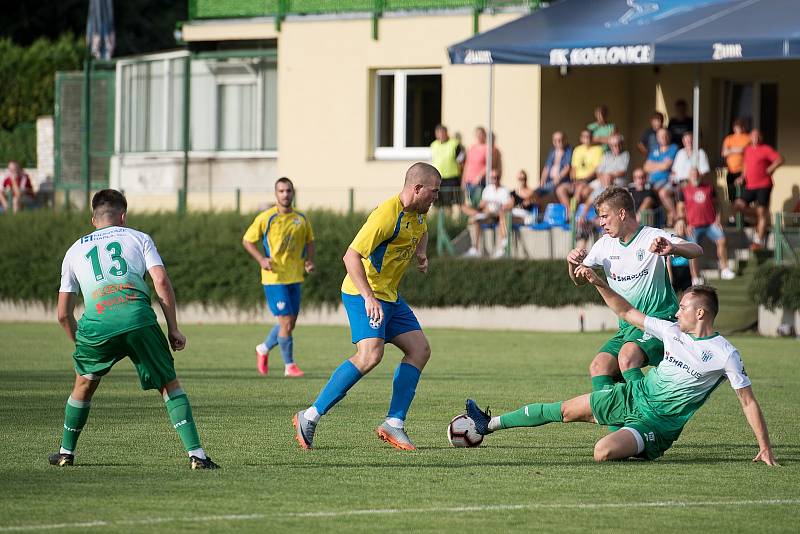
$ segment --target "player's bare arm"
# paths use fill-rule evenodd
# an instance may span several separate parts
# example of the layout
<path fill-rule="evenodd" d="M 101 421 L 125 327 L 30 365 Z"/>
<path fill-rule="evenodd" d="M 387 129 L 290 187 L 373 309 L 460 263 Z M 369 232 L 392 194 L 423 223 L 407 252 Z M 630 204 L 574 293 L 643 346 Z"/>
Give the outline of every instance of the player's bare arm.
<path fill-rule="evenodd" d="M 634 308 L 630 303 L 617 293 L 592 269 L 586 266 L 582 265 L 576 269 L 576 276 L 581 277 L 587 282 L 595 286 L 609 308 L 611 308 L 620 318 L 644 332 L 644 326 L 645 314 Z"/>
<path fill-rule="evenodd" d="M 575 248 L 569 253 L 567 257 L 568 273 L 571 279 L 576 286 L 581 286 L 587 283 L 586 279 L 575 274 L 576 268 L 582 265 L 582 263 L 586 257 L 587 251 L 584 249 Z"/>
<path fill-rule="evenodd" d="M 383 309 L 368 282 L 366 272 L 363 265 L 361 254 L 349 246 L 343 258 L 343 260 L 348 274 L 365 302 L 365 309 L 368 317 L 380 323 L 383 321 Z"/>
<path fill-rule="evenodd" d="M 74 316 L 75 300 L 76 294 L 69 292 L 60 292 L 58 297 L 57 310 L 57 315 L 59 323 L 65 331 L 72 342 L 75 342 L 75 336 L 77 329 L 77 323 Z"/>
<path fill-rule="evenodd" d="M 689 259 L 697 258 L 703 254 L 703 249 L 698 244 L 687 242 L 674 244 L 664 237 L 657 237 L 652 242 L 649 251 L 661 256 L 676 255 Z"/>
<path fill-rule="evenodd" d="M 306 273 L 312 273 L 315 269 L 315 241 L 310 241 L 306 246 L 306 259 L 304 263 L 304 266 Z"/>
<path fill-rule="evenodd" d="M 421 236 L 420 241 L 417 245 L 415 252 L 416 257 L 418 264 L 417 269 L 423 273 L 427 273 L 428 267 L 427 247 L 428 241 L 428 233 L 426 232 Z"/>
<path fill-rule="evenodd" d="M 178 351 L 183 349 L 186 344 L 186 337 L 178 330 L 176 311 L 176 300 L 174 290 L 165 268 L 160 264 L 149 269 L 148 272 L 152 278 L 159 303 L 164 314 L 168 329 L 168 339 L 173 350 Z"/>
<path fill-rule="evenodd" d="M 271 259 L 263 255 L 256 245 L 246 240 L 242 241 L 243 246 L 248 253 L 255 259 L 261 268 L 268 271 L 272 270 Z"/>
<path fill-rule="evenodd" d="M 757 462 L 762 461 L 768 465 L 773 466 L 779 465 L 776 461 L 773 453 L 765 420 L 761 409 L 750 385 L 736 390 L 743 411 L 748 422 L 756 437 L 759 447 L 759 453 L 753 458 L 753 462 Z"/>

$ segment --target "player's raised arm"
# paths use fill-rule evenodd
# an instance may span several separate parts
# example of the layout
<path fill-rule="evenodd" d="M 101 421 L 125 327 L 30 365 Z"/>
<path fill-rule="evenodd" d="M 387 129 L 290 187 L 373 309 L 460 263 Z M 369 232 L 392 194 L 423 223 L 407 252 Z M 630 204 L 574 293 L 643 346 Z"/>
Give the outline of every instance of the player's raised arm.
<path fill-rule="evenodd" d="M 568 273 L 571 279 L 576 286 L 581 286 L 586 284 L 587 282 L 586 278 L 580 276 L 576 276 L 575 270 L 580 266 L 588 254 L 585 249 L 576 248 L 569 253 L 567 257 Z"/>
<path fill-rule="evenodd" d="M 756 437 L 759 447 L 759 452 L 753 459 L 754 462 L 762 461 L 768 465 L 773 466 L 779 465 L 776 461 L 773 453 L 765 420 L 759 404 L 755 397 L 751 386 L 747 386 L 736 390 L 743 411 L 748 422 Z"/>
<path fill-rule="evenodd" d="M 365 302 L 365 309 L 368 317 L 380 323 L 383 321 L 383 309 L 369 284 L 363 263 L 361 253 L 350 247 L 348 247 L 343 259 L 348 274 Z"/>
<path fill-rule="evenodd" d="M 69 337 L 72 342 L 75 342 L 75 336 L 77 329 L 77 323 L 74 316 L 75 300 L 76 294 L 71 292 L 59 292 L 57 308 L 57 313 L 58 321 Z"/>
<path fill-rule="evenodd" d="M 640 330 L 644 331 L 645 314 L 637 310 L 626 300 L 609 287 L 606 281 L 601 278 L 594 270 L 584 265 L 580 265 L 575 271 L 575 275 L 582 278 L 587 282 L 595 286 L 607 305 L 622 319 Z"/>
<path fill-rule="evenodd" d="M 654 239 L 650 247 L 650 251 L 661 256 L 676 255 L 689 259 L 699 258 L 703 253 L 702 247 L 697 244 L 686 241 L 679 238 L 669 239 L 667 237 L 659 236 Z"/>
<path fill-rule="evenodd" d="M 168 338 L 172 349 L 176 351 L 181 350 L 186 346 L 186 337 L 178 330 L 176 311 L 176 300 L 174 290 L 165 268 L 161 265 L 156 265 L 147 270 L 153 280 L 159 303 L 166 319 L 168 330 Z"/>
<path fill-rule="evenodd" d="M 427 273 L 428 267 L 427 247 L 428 241 L 428 232 L 425 232 L 421 237 L 419 242 L 416 247 L 415 254 L 417 259 L 418 265 L 417 267 L 419 271 L 423 273 Z"/>

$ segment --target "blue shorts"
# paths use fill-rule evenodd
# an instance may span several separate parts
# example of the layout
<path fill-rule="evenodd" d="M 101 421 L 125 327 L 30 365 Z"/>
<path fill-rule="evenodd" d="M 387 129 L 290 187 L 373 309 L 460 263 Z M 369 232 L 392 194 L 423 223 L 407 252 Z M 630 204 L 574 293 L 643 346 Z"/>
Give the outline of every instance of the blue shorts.
<path fill-rule="evenodd" d="M 299 315 L 301 298 L 301 283 L 294 283 L 292 284 L 276 284 L 264 285 L 265 296 L 270 310 L 274 316 L 294 316 Z"/>
<path fill-rule="evenodd" d="M 708 226 L 692 227 L 691 234 L 692 239 L 695 243 L 700 244 L 704 236 L 708 238 L 711 241 L 715 243 L 724 238 L 724 233 L 721 227 L 717 224 L 707 225 Z"/>
<path fill-rule="evenodd" d="M 383 310 L 384 318 L 382 323 L 376 324 L 366 314 L 364 298 L 359 295 L 353 295 L 342 293 L 342 301 L 348 316 L 351 332 L 351 340 L 354 344 L 364 339 L 373 338 L 379 338 L 389 342 L 397 336 L 404 333 L 421 329 L 419 322 L 410 308 L 401 297 L 395 303 L 379 300 Z"/>

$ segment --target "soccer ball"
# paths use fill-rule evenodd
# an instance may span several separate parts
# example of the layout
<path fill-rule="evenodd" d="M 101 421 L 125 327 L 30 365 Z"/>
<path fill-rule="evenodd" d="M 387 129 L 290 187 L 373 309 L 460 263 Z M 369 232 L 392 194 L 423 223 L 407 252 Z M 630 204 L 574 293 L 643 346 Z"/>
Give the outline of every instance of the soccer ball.
<path fill-rule="evenodd" d="M 484 436 L 480 434 L 476 431 L 474 421 L 464 413 L 453 418 L 448 425 L 447 434 L 448 440 L 452 446 L 461 448 L 466 447 L 477 447 L 482 443 Z"/>

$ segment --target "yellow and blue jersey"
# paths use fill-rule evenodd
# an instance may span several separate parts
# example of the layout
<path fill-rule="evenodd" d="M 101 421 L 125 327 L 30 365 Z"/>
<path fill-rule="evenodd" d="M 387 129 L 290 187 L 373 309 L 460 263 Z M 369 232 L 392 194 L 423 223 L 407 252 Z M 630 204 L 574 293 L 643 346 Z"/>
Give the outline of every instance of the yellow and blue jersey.
<path fill-rule="evenodd" d="M 304 267 L 307 245 L 314 240 L 311 224 L 303 213 L 297 211 L 281 214 L 276 206 L 259 214 L 244 234 L 244 240 L 254 244 L 261 243 L 264 249 L 265 256 L 272 259 L 272 271 L 261 270 L 262 284 L 266 285 L 299 283 L 303 281 L 305 272 Z"/>
<path fill-rule="evenodd" d="M 427 231 L 426 215 L 413 212 L 404 212 L 398 195 L 379 205 L 369 216 L 349 247 L 357 251 L 361 256 L 369 284 L 378 299 L 389 302 L 398 301 L 398 286 L 409 264 L 414 257 L 416 248 L 422 237 Z M 359 295 L 358 290 L 348 274 L 344 279 L 341 290 L 344 294 Z"/>

